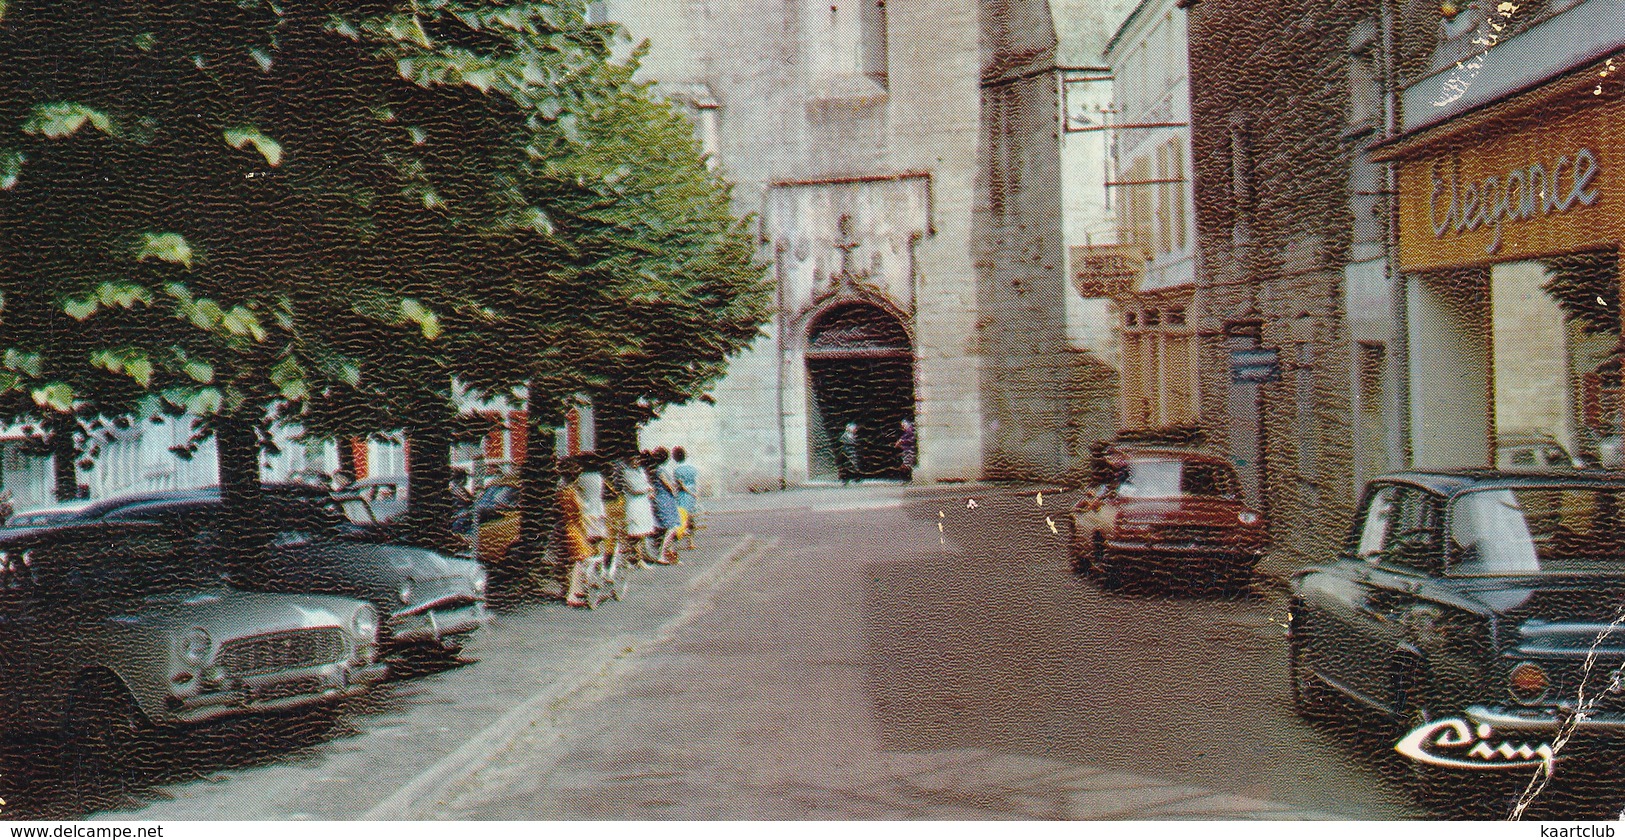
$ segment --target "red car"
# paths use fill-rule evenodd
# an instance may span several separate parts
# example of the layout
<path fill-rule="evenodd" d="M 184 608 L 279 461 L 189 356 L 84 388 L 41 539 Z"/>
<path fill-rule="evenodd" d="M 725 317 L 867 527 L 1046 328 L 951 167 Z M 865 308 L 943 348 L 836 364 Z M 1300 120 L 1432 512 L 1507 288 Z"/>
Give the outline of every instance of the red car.
<path fill-rule="evenodd" d="M 1130 577 L 1152 576 L 1189 585 L 1246 580 L 1268 547 L 1267 524 L 1262 514 L 1243 502 L 1240 481 L 1226 460 L 1194 451 L 1148 449 L 1110 449 L 1097 465 L 1095 481 L 1072 511 L 1071 561 L 1076 572 L 1096 574 L 1107 587 L 1118 587 Z"/>

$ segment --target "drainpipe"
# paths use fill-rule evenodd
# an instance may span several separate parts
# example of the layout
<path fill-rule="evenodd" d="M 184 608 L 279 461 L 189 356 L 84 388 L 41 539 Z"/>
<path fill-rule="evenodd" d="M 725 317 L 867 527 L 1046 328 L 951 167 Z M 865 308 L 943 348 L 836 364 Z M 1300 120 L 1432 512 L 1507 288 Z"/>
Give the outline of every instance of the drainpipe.
<path fill-rule="evenodd" d="M 788 325 L 784 313 L 784 278 L 783 261 L 786 249 L 782 242 L 775 244 L 774 269 L 776 311 L 775 316 L 778 322 L 776 333 L 777 352 L 776 357 L 776 398 L 780 469 L 779 481 L 781 490 L 788 488 L 788 467 L 786 422 L 785 387 L 786 343 L 785 334 Z"/>
<path fill-rule="evenodd" d="M 1400 466 L 1407 469 L 1413 465 L 1408 295 L 1408 282 L 1399 268 L 1399 202 L 1396 163 L 1390 159 L 1384 166 L 1387 211 L 1385 245 L 1385 271 L 1392 295 L 1393 343 L 1395 351 L 1389 364 L 1395 375 L 1395 427 L 1399 442 Z M 1392 139 L 1398 133 L 1398 86 L 1394 31 L 1396 16 L 1394 0 L 1382 0 L 1380 21 L 1383 64 L 1383 140 Z"/>

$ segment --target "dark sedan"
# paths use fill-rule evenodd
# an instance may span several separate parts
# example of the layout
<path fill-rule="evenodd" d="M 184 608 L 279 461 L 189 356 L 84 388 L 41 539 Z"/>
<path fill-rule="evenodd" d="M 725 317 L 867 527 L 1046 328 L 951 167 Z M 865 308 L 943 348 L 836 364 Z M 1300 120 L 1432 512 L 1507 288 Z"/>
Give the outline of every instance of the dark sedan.
<path fill-rule="evenodd" d="M 1306 717 L 1342 716 L 1348 705 L 1331 701 L 1340 696 L 1388 716 L 1412 735 L 1397 745 L 1401 752 L 1421 763 L 1445 768 L 1526 767 L 1548 760 L 1561 745 L 1557 731 L 1570 725 L 1583 737 L 1625 732 L 1625 627 L 1621 627 L 1625 581 L 1625 473 L 1533 474 L 1480 470 L 1406 473 L 1382 478 L 1369 484 L 1339 557 L 1293 578 L 1289 649 L 1294 703 Z"/>
<path fill-rule="evenodd" d="M 1250 574 L 1268 545 L 1265 518 L 1241 499 L 1241 485 L 1232 467 L 1224 460 L 1198 452 L 1160 449 L 1115 449 L 1107 452 L 1096 466 L 1094 483 L 1073 509 L 1070 553 L 1074 570 L 1099 575 L 1108 586 L 1118 586 L 1132 574 L 1160 573 L 1165 579 L 1204 583 L 1238 580 Z"/>
<path fill-rule="evenodd" d="M 296 485 L 266 485 L 264 512 L 276 533 L 270 567 L 253 587 L 277 591 L 343 595 L 371 601 L 382 617 L 379 635 L 381 645 L 390 650 L 416 649 L 455 654 L 484 623 L 487 576 L 481 564 L 419 548 L 352 539 L 351 526 L 322 489 Z M 83 512 L 80 517 L 109 522 L 153 521 L 171 524 L 206 537 L 230 526 L 217 488 L 134 495 L 97 502 Z"/>

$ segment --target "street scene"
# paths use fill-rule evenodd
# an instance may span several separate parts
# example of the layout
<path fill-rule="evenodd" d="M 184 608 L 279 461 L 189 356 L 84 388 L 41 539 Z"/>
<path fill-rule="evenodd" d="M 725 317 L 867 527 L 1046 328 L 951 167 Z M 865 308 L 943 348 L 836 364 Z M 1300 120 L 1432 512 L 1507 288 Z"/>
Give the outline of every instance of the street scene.
<path fill-rule="evenodd" d="M 1625 210 L 1612 184 L 1625 123 L 1625 0 L 1351 0 L 1311 7 L 1222 0 L 389 0 L 365 3 L 2 0 L 0 31 L 0 817 L 37 821 L 344 820 L 1615 820 L 1625 807 L 1625 359 L 1618 260 Z"/>

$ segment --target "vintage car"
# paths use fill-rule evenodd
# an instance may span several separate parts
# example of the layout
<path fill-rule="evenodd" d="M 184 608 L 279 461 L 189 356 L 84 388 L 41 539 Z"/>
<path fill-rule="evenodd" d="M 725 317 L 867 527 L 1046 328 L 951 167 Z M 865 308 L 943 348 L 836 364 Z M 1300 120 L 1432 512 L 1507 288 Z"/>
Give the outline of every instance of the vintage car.
<path fill-rule="evenodd" d="M 245 713 L 328 703 L 360 692 L 384 676 L 386 668 L 377 660 L 377 610 L 362 600 L 331 596 L 249 592 L 227 586 L 220 558 L 187 532 L 151 523 L 73 525 L 0 538 L 0 706 L 0 717 L 8 733 L 62 722 L 75 735 L 97 738 L 108 734 L 97 727 L 179 726 Z"/>
<path fill-rule="evenodd" d="M 1131 575 L 1200 584 L 1232 582 L 1247 578 L 1269 545 L 1265 517 L 1242 501 L 1241 484 L 1230 464 L 1220 458 L 1193 451 L 1146 448 L 1120 448 L 1107 451 L 1097 462 L 1093 483 L 1073 509 L 1069 550 L 1074 571 L 1096 574 L 1109 588 L 1121 585 Z"/>
<path fill-rule="evenodd" d="M 1528 432 L 1513 432 L 1499 435 L 1496 442 L 1496 469 L 1508 471 L 1518 471 L 1547 472 L 1559 470 L 1584 469 L 1588 466 L 1584 460 L 1571 454 L 1559 441 L 1547 434 Z"/>
<path fill-rule="evenodd" d="M 454 532 L 468 542 L 470 552 L 489 567 L 497 567 L 505 561 L 508 550 L 520 535 L 521 515 L 519 511 L 520 488 L 516 480 L 502 479 L 483 488 L 472 505 L 455 519 L 452 526 Z M 477 532 L 470 525 L 477 517 L 479 524 Z"/>
<path fill-rule="evenodd" d="M 0 538 L 24 533 L 43 528 L 55 527 L 88 520 L 83 518 L 90 502 L 71 502 L 64 504 L 18 513 L 8 518 L 0 528 Z"/>
<path fill-rule="evenodd" d="M 406 477 L 368 477 L 332 493 L 345 515 L 355 524 L 364 526 L 385 525 L 397 519 L 407 510 L 409 482 Z"/>
<path fill-rule="evenodd" d="M 1369 483 L 1339 556 L 1293 577 L 1289 626 L 1289 661 L 1294 705 L 1307 718 L 1341 717 L 1350 707 L 1341 697 L 1390 717 L 1406 732 L 1439 720 L 1461 720 L 1460 733 L 1446 733 L 1417 749 L 1469 746 L 1490 731 L 1494 737 L 1482 755 L 1494 758 L 1503 738 L 1522 754 L 1571 721 L 1582 734 L 1625 732 L 1625 623 L 1620 622 L 1625 595 L 1625 474 L 1597 472 L 1532 473 L 1465 470 L 1395 474 Z"/>
<path fill-rule="evenodd" d="M 431 652 L 454 657 L 486 620 L 487 573 L 478 562 L 446 556 L 432 550 L 346 538 L 348 523 L 322 489 L 295 485 L 266 485 L 264 511 L 275 533 L 272 560 L 262 579 L 251 582 L 255 589 L 342 595 L 371 601 L 382 618 L 379 636 L 385 652 Z M 134 495 L 98 503 L 92 509 L 101 522 L 155 521 L 171 524 L 208 539 L 218 539 L 221 530 L 230 526 L 217 488 Z"/>

